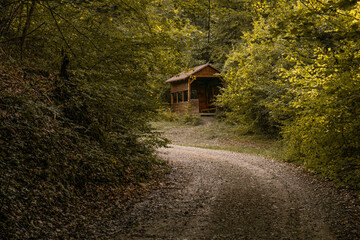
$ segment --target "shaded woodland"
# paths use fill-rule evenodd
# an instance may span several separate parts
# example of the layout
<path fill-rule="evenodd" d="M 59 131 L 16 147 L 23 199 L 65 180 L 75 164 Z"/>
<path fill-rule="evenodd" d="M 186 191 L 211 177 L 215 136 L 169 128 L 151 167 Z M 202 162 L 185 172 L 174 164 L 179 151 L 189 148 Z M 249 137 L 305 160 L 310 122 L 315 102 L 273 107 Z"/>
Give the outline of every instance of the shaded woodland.
<path fill-rule="evenodd" d="M 122 198 L 125 191 L 159 178 L 167 171 L 166 164 L 155 156 L 155 150 L 168 142 L 150 128 L 149 123 L 169 99 L 168 87 L 164 80 L 190 67 L 210 63 L 222 70 L 225 83 L 216 104 L 223 109 L 221 119 L 244 129 L 243 134 L 261 133 L 283 141 L 284 160 L 299 164 L 336 182 L 359 191 L 360 185 L 360 2 L 350 0 L 282 0 L 278 1 L 232 0 L 106 0 L 102 1 L 80 0 L 0 0 L 0 236 L 5 239 L 22 238 L 40 238 L 50 232 L 54 233 L 53 237 L 80 237 L 85 226 L 70 225 L 79 216 L 72 213 L 81 206 L 86 206 L 95 199 Z M 56 230 L 67 227 L 66 232 Z"/>

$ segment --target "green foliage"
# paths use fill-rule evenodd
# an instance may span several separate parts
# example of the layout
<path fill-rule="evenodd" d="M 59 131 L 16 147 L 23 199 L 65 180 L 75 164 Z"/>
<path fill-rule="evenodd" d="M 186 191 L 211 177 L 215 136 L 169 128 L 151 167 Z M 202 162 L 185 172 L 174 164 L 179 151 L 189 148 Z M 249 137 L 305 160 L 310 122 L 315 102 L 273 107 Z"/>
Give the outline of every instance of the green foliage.
<path fill-rule="evenodd" d="M 203 120 L 201 118 L 199 114 L 194 114 L 188 111 L 186 111 L 183 113 L 173 112 L 169 109 L 165 109 L 160 111 L 160 116 L 158 120 L 162 120 L 170 122 L 176 122 L 182 124 L 193 126 L 197 126 L 203 124 Z"/>
<path fill-rule="evenodd" d="M 159 119 L 156 120 L 162 120 L 170 122 L 174 122 L 179 121 L 180 117 L 180 114 L 176 112 L 171 111 L 171 109 L 168 108 L 164 109 L 159 110 Z"/>
<path fill-rule="evenodd" d="M 0 226 L 1 238 L 42 238 L 49 232 L 56 232 L 60 219 L 73 219 L 71 211 L 73 204 L 103 195 L 111 189 L 123 189 L 134 184 L 149 181 L 161 175 L 165 164 L 155 156 L 155 149 L 168 143 L 152 130 L 148 122 L 155 114 L 159 102 L 154 96 L 158 87 L 155 83 L 176 71 L 176 67 L 166 64 L 170 62 L 181 62 L 183 54 L 179 50 L 189 37 L 187 33 L 193 31 L 190 26 L 176 18 L 163 18 L 169 9 L 159 6 L 159 1 L 138 1 L 132 0 L 110 1 L 0 1 L 0 72 L 2 81 L 0 87 L 0 198 Z M 44 221 L 50 225 L 43 226 Z"/>
<path fill-rule="evenodd" d="M 185 67 L 216 61 L 216 66 L 221 67 L 225 61 L 224 76 L 226 84 L 218 103 L 226 112 L 227 119 L 241 129 L 245 126 L 247 131 L 283 137 L 287 160 L 303 164 L 308 168 L 330 178 L 358 189 L 360 182 L 360 81 L 360 6 L 357 1 L 293 0 L 268 1 L 238 0 L 225 1 L 131 0 L 75 1 L 70 0 L 56 1 L 32 0 L 14 1 L 0 0 L 0 231 L 3 238 L 40 238 L 44 236 L 42 222 L 50 222 L 48 229 L 56 233 L 56 221 L 48 216 L 60 216 L 56 219 L 68 219 L 72 204 L 84 196 L 100 195 L 109 187 L 122 189 L 132 184 L 147 181 L 159 175 L 164 164 L 155 157 L 155 149 L 166 144 L 165 140 L 152 130 L 148 123 L 158 114 L 158 108 L 164 101 L 169 88 L 163 81 Z M 167 112 L 162 114 L 166 119 L 192 125 L 201 124 L 199 116 L 187 113 L 180 115 Z"/>
<path fill-rule="evenodd" d="M 240 122 L 263 132 L 280 132 L 283 138 L 287 160 L 304 164 L 304 166 L 329 178 L 358 189 L 360 185 L 359 173 L 360 169 L 359 120 L 360 113 L 359 98 L 359 56 L 360 42 L 358 38 L 360 19 L 360 5 L 354 2 L 346 4 L 342 1 L 283 1 L 256 3 L 257 16 L 254 22 L 254 29 L 238 41 L 244 43 L 235 48 L 226 64 L 225 79 L 227 84 L 219 103 L 229 110 L 228 116 L 236 122 Z"/>
<path fill-rule="evenodd" d="M 192 42 L 191 54 L 191 58 L 189 62 L 189 66 L 195 66 L 205 62 L 210 62 L 220 68 L 226 60 L 228 54 L 231 50 L 232 46 L 243 34 L 245 32 L 251 29 L 253 11 L 252 10 L 252 0 L 232 0 L 228 1 L 212 0 L 187 0 L 185 1 L 173 0 L 175 6 L 181 18 L 185 19 L 189 19 L 191 23 L 198 28 L 200 32 Z"/>
<path fill-rule="evenodd" d="M 203 121 L 198 114 L 197 114 L 186 113 L 181 116 L 181 122 L 182 122 L 187 125 L 196 126 L 203 124 Z"/>
<path fill-rule="evenodd" d="M 279 122 L 273 117 L 269 108 L 268 104 L 273 102 L 275 98 L 284 91 L 274 83 L 278 80 L 279 71 L 286 63 L 284 51 L 285 48 L 280 40 L 272 39 L 267 24 L 264 18 L 254 22 L 254 30 L 250 33 L 246 33 L 243 38 L 244 44 L 238 46 L 230 55 L 224 67 L 226 86 L 218 100 L 221 107 L 227 109 L 226 114 L 230 122 L 248 126 L 248 132 L 260 132 L 270 134 L 276 134 L 278 131 L 278 126 Z"/>
<path fill-rule="evenodd" d="M 308 168 L 321 173 L 326 176 L 359 189 L 360 180 L 359 176 L 360 166 L 359 123 L 360 109 L 358 93 L 360 89 L 359 79 L 359 47 L 360 41 L 355 37 L 359 20 L 359 4 L 344 10 L 338 7 L 337 3 L 324 3 L 318 2 L 313 4 L 307 3 L 299 5 L 288 18 L 296 18 L 298 24 L 291 25 L 286 31 L 287 37 L 294 37 L 289 33 L 295 33 L 301 38 L 292 44 L 289 49 L 292 53 L 291 60 L 294 64 L 294 68 L 283 70 L 282 77 L 288 87 L 286 93 L 274 105 L 274 111 L 285 111 L 295 113 L 293 118 L 283 129 L 284 140 L 287 146 L 288 159 L 303 163 Z M 300 50 L 296 48 L 300 43 L 307 48 Z M 309 41 L 307 36 L 312 36 L 313 40 Z M 311 29 L 303 27 L 311 25 Z M 284 98 L 286 105 L 284 109 Z"/>

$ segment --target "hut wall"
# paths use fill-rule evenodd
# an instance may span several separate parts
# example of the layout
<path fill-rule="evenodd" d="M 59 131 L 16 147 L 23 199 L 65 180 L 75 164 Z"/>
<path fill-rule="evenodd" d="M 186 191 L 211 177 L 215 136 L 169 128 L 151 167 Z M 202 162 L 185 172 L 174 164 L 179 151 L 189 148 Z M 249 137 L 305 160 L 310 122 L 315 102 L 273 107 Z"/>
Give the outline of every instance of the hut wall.
<path fill-rule="evenodd" d="M 172 111 L 177 112 L 186 112 L 187 110 L 191 113 L 199 113 L 199 100 L 197 99 L 191 99 L 190 102 L 183 102 L 175 103 L 172 106 Z M 190 110 L 189 108 L 189 104 L 190 103 Z"/>
<path fill-rule="evenodd" d="M 177 92 L 184 91 L 188 90 L 188 84 L 187 79 L 186 81 L 182 81 L 178 83 L 176 82 L 177 83 L 172 83 L 171 86 L 171 93 Z"/>
<path fill-rule="evenodd" d="M 194 76 L 199 77 L 217 77 L 214 75 L 218 74 L 218 72 L 212 68 L 211 67 L 207 67 L 205 68 L 199 72 L 195 74 L 194 75 Z"/>

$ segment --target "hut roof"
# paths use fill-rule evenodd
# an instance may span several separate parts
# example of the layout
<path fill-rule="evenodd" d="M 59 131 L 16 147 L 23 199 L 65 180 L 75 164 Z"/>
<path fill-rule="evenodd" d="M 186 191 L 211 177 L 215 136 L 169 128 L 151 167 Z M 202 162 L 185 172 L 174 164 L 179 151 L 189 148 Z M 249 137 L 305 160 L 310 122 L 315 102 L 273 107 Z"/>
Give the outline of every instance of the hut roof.
<path fill-rule="evenodd" d="M 209 67 L 213 68 L 216 71 L 220 73 L 221 72 L 209 64 L 205 64 L 203 65 L 202 65 L 192 68 L 190 71 L 186 72 L 185 71 L 165 81 L 165 82 L 170 83 L 172 82 L 184 80 L 188 78 L 188 77 L 197 73 L 204 69 L 204 68 Z"/>

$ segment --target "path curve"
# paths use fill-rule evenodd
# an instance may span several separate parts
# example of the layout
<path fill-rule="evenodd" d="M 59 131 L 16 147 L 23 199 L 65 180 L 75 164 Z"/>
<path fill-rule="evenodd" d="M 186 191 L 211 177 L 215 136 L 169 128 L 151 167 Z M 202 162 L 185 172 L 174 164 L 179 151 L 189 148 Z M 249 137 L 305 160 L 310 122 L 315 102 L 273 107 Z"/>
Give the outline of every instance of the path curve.
<path fill-rule="evenodd" d="M 344 191 L 336 190 L 328 184 L 319 182 L 315 178 L 303 173 L 294 167 L 257 156 L 226 151 L 204 149 L 172 145 L 171 148 L 161 149 L 158 154 L 170 163 L 173 169 L 167 180 L 162 187 L 150 194 L 145 200 L 134 205 L 121 217 L 118 230 L 113 237 L 117 239 L 360 239 L 360 228 L 359 207 L 354 203 L 354 199 Z"/>

